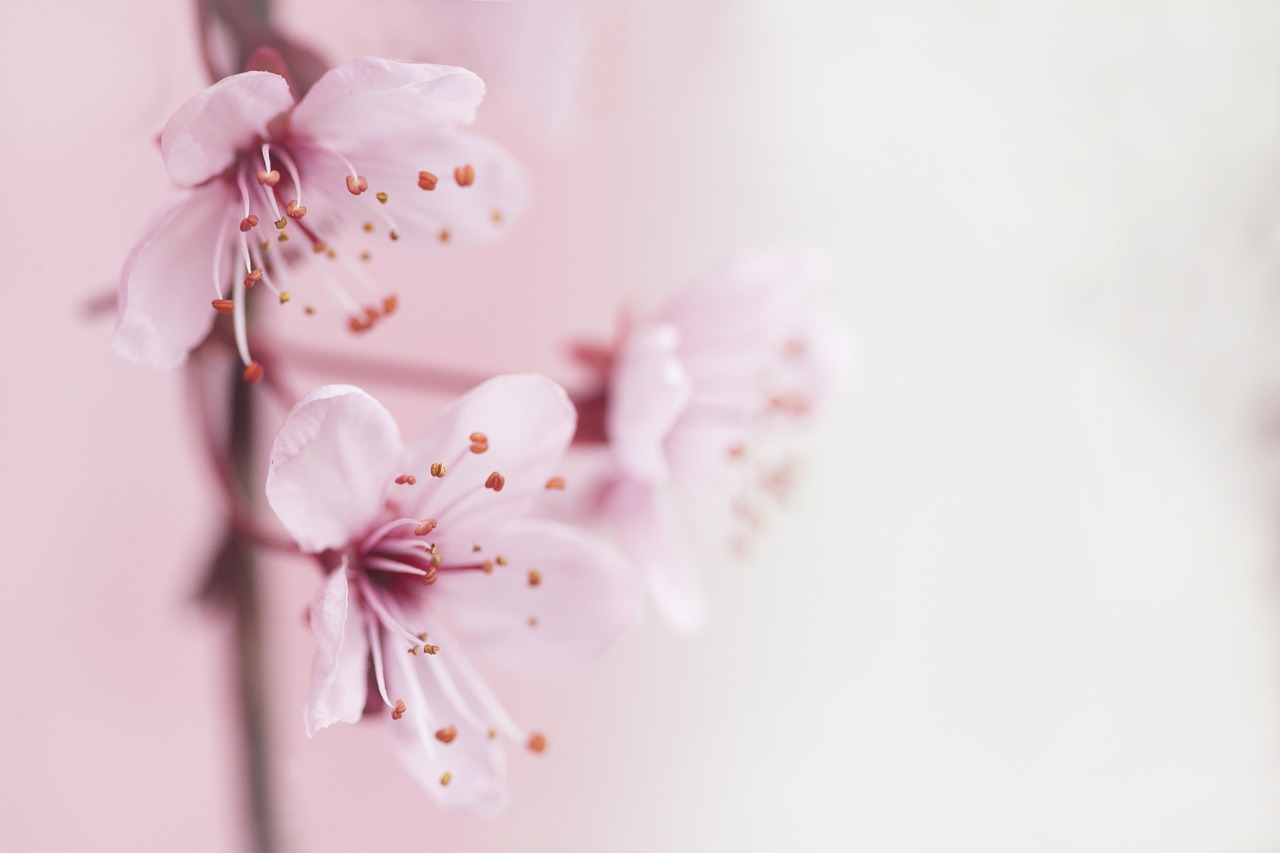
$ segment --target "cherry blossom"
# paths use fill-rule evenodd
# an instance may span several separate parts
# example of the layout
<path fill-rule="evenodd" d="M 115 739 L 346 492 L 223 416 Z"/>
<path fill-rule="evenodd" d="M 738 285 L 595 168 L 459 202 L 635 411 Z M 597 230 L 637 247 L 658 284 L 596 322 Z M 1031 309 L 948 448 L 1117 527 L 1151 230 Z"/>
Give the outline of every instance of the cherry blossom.
<path fill-rule="evenodd" d="M 309 611 L 317 646 L 304 718 L 309 735 L 336 722 L 354 722 L 365 716 L 370 666 L 396 752 L 413 777 L 444 807 L 491 812 L 505 800 L 503 738 L 537 753 L 546 749 L 547 737 L 516 724 L 486 686 L 471 656 L 520 675 L 540 676 L 566 672 L 602 655 L 632 623 L 638 610 L 635 586 L 625 562 L 611 549 L 571 525 L 522 517 L 537 496 L 566 487 L 556 470 L 575 430 L 576 414 L 563 388 L 539 375 L 494 377 L 456 401 L 416 441 L 403 446 L 392 415 L 367 393 L 350 385 L 329 385 L 311 392 L 293 408 L 274 443 L 266 487 L 269 503 L 301 550 L 322 554 L 332 569 Z"/>
<path fill-rule="evenodd" d="M 794 478 L 795 458 L 852 364 L 845 334 L 820 311 L 813 299 L 815 288 L 827 275 L 825 260 L 809 251 L 773 249 L 745 252 L 684 287 L 647 321 L 628 330 L 606 359 L 606 390 L 584 405 L 584 426 L 595 416 L 597 433 L 581 429 L 578 441 L 608 442 L 610 468 L 598 499 L 621 544 L 641 571 L 655 606 L 676 629 L 697 629 L 706 617 L 693 552 L 709 544 L 740 553 L 777 498 L 783 498 Z"/>
<path fill-rule="evenodd" d="M 361 58 L 326 72 L 300 101 L 295 99 L 286 77 L 267 71 L 248 71 L 221 80 L 188 100 L 167 122 L 159 143 L 169 177 L 190 191 L 185 199 L 153 222 L 126 261 L 119 288 L 115 350 L 135 361 L 158 367 L 175 367 L 207 336 L 218 313 L 234 315 L 234 339 L 249 382 L 261 378 L 263 368 L 252 358 L 246 328 L 246 291 L 261 283 L 281 304 L 300 301 L 312 313 L 310 294 L 303 300 L 293 274 L 305 267 L 308 285 L 318 281 L 341 308 L 352 331 L 363 331 L 397 308 L 397 297 L 375 284 L 364 268 L 381 249 L 371 246 L 373 239 L 438 246 L 494 238 L 524 206 L 524 178 L 508 154 L 488 139 L 459 130 L 472 122 L 485 90 L 479 77 L 462 68 Z"/>

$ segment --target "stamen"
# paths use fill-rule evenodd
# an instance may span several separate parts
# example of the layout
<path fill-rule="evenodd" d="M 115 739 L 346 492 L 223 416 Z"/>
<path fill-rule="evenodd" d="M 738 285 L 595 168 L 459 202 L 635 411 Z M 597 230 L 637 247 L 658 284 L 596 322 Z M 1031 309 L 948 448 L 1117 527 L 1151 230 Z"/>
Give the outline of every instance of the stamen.
<path fill-rule="evenodd" d="M 259 222 L 259 218 L 255 214 L 250 214 L 241 220 L 239 228 L 240 228 L 241 232 L 247 232 L 256 227 Z"/>
<path fill-rule="evenodd" d="M 457 730 L 455 726 L 451 725 L 436 731 L 434 735 L 436 739 L 445 744 L 451 743 L 457 737 Z"/>
<path fill-rule="evenodd" d="M 437 645 L 424 645 L 422 648 L 423 654 L 434 655 L 438 654 L 440 647 Z"/>
<path fill-rule="evenodd" d="M 394 573 L 415 575 L 421 577 L 427 575 L 428 571 L 394 560 L 390 560 L 375 556 L 367 556 L 364 561 L 366 569 L 375 569 Z"/>
<path fill-rule="evenodd" d="M 368 189 L 368 181 L 362 176 L 354 174 L 346 178 L 346 185 L 349 192 L 354 195 L 360 195 Z"/>
<path fill-rule="evenodd" d="M 228 241 L 229 220 L 224 217 L 220 223 L 216 241 L 212 269 L 214 290 L 215 296 L 219 299 L 223 298 L 221 269 L 222 263 L 229 248 L 233 254 L 235 249 Z"/>
<path fill-rule="evenodd" d="M 394 483 L 402 485 L 413 485 L 417 483 L 416 478 L 412 475 L 400 475 L 395 478 Z"/>
<path fill-rule="evenodd" d="M 252 268 L 249 273 L 245 276 L 244 283 L 247 288 L 252 286 L 262 279 L 263 275 L 263 270 L 260 268 Z"/>
<path fill-rule="evenodd" d="M 393 241 L 397 241 L 399 238 L 398 230 L 392 229 L 389 232 L 389 238 Z"/>
<path fill-rule="evenodd" d="M 281 217 L 273 223 L 278 230 L 283 231 L 287 225 L 287 217 Z M 282 241 L 285 237 L 282 233 L 281 237 Z M 276 210 L 276 214 L 278 215 L 280 211 Z"/>
<path fill-rule="evenodd" d="M 466 187 L 472 185 L 475 179 L 475 171 L 471 164 L 467 164 L 455 168 L 454 175 L 456 183 L 461 187 Z"/>
<path fill-rule="evenodd" d="M 433 477 L 442 478 L 446 475 L 446 468 L 441 462 L 434 462 L 430 468 L 430 472 Z"/>
<path fill-rule="evenodd" d="M 386 296 L 383 300 L 383 313 L 388 315 L 394 313 L 398 307 L 398 297 L 393 294 Z"/>
<path fill-rule="evenodd" d="M 372 233 L 375 229 L 375 225 L 373 222 L 365 221 L 362 226 L 363 230 L 367 233 Z"/>
<path fill-rule="evenodd" d="M 279 296 L 279 302 L 283 305 L 291 300 L 291 294 L 287 291 L 282 291 Z"/>
<path fill-rule="evenodd" d="M 496 492 L 500 492 L 503 488 L 505 484 L 505 478 L 498 472 L 494 470 L 485 481 L 485 487 L 491 489 Z"/>
<path fill-rule="evenodd" d="M 246 366 L 242 374 L 243 380 L 250 384 L 257 384 L 263 377 L 265 372 L 263 366 L 258 362 L 254 361 Z"/>
<path fill-rule="evenodd" d="M 379 191 L 380 192 L 375 193 L 375 198 L 382 204 L 387 204 L 389 197 L 387 193 Z"/>
<path fill-rule="evenodd" d="M 429 171 L 420 171 L 418 177 L 418 185 L 422 190 L 431 191 L 435 189 L 438 183 L 438 177 Z"/>
<path fill-rule="evenodd" d="M 498 555 L 495 557 L 495 561 L 498 566 L 503 566 L 507 565 L 508 561 L 506 557 L 502 555 Z"/>
<path fill-rule="evenodd" d="M 391 715 L 393 720 L 398 720 L 403 717 L 407 709 L 407 707 L 403 700 L 397 699 L 395 702 L 393 710 Z"/>
<path fill-rule="evenodd" d="M 234 336 L 238 353 L 247 370 L 254 362 L 249 351 L 247 337 L 245 303 L 245 286 L 243 281 L 237 281 L 234 286 L 234 294 L 233 298 L 235 305 L 233 318 Z"/>
<path fill-rule="evenodd" d="M 284 162 L 294 185 L 296 200 L 289 203 L 289 215 L 297 220 L 306 214 L 306 208 L 302 206 L 303 196 L 299 172 L 291 156 L 283 148 L 278 151 L 280 157 Z M 294 216 L 294 208 L 300 211 Z"/>
<path fill-rule="evenodd" d="M 440 778 L 440 784 L 443 786 L 447 786 L 450 782 L 452 778 L 450 773 L 445 771 Z"/>
<path fill-rule="evenodd" d="M 307 208 L 299 204 L 298 200 L 294 200 L 287 203 L 286 208 L 286 215 L 290 218 L 297 220 L 303 218 L 307 212 Z"/>
<path fill-rule="evenodd" d="M 234 301 L 227 299 L 217 299 L 212 301 L 212 306 L 219 314 L 228 315 L 232 314 L 234 310 Z"/>
<path fill-rule="evenodd" d="M 526 745 L 528 749 L 535 754 L 540 754 L 545 750 L 547 743 L 545 736 L 541 733 L 535 732 L 530 735 Z"/>
<path fill-rule="evenodd" d="M 381 642 L 381 632 L 373 620 L 367 620 L 366 625 L 374 666 L 376 684 L 382 699 L 388 707 L 394 707 L 387 693 L 385 680 Z M 361 589 L 366 589 L 367 584 L 361 584 Z M 371 600 L 371 596 L 365 594 L 366 600 Z"/>
<path fill-rule="evenodd" d="M 442 229 L 439 233 L 438 238 L 441 243 L 448 243 L 450 239 L 450 232 L 446 229 Z"/>
<path fill-rule="evenodd" d="M 265 170 L 258 170 L 257 175 L 257 180 L 260 185 L 268 187 L 274 187 L 279 181 L 281 177 L 277 170 L 273 169 L 269 171 Z"/>
<path fill-rule="evenodd" d="M 527 623 L 530 628 L 536 628 L 538 624 L 538 620 L 534 617 L 528 617 Z"/>
<path fill-rule="evenodd" d="M 469 437 L 471 444 L 469 449 L 473 453 L 478 454 L 483 453 L 489 449 L 488 439 L 485 433 L 481 432 L 473 432 Z"/>
<path fill-rule="evenodd" d="M 496 225 L 502 223 L 504 218 L 502 212 L 499 210 L 495 210 L 491 212 L 490 218 L 492 222 Z"/>
<path fill-rule="evenodd" d="M 425 536 L 430 534 L 437 526 L 437 521 L 433 518 L 424 520 L 414 528 L 414 533 L 419 536 Z"/>
<path fill-rule="evenodd" d="M 546 490 L 564 490 L 566 485 L 564 478 L 560 476 L 552 476 L 547 482 L 545 486 Z"/>
<path fill-rule="evenodd" d="M 539 571 L 535 569 L 530 569 L 527 573 L 527 582 L 530 587 L 536 587 L 540 585 L 542 577 Z"/>

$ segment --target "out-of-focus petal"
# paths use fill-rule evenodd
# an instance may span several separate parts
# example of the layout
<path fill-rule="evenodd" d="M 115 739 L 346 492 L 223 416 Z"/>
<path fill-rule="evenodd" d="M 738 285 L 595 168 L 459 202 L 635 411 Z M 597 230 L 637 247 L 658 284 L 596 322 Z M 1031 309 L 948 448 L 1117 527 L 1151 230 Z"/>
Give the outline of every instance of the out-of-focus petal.
<path fill-rule="evenodd" d="M 529 195 L 527 176 L 513 157 L 505 150 L 486 137 L 464 132 L 446 136 L 433 136 L 410 132 L 386 138 L 361 150 L 358 165 L 374 189 L 386 191 L 390 197 L 384 211 L 395 220 L 401 235 L 428 245 L 446 246 L 474 244 L 500 238 L 525 209 Z M 421 170 L 437 176 L 436 188 L 427 192 L 418 183 Z M 470 168 L 471 183 L 460 185 L 455 172 Z"/>
<path fill-rule="evenodd" d="M 386 677 L 389 696 L 405 701 L 405 716 L 387 723 L 396 756 L 425 791 L 444 809 L 492 814 L 500 810 L 506 801 L 505 756 L 497 740 L 488 736 L 493 721 L 481 719 L 476 708 L 462 708 L 441 686 L 441 677 L 459 681 L 453 673 L 442 671 L 449 666 L 444 653 L 434 656 L 391 655 Z M 446 744 L 435 733 L 450 727 L 454 728 L 454 737 Z"/>
<path fill-rule="evenodd" d="M 355 723 L 361 718 L 367 698 L 368 640 L 360 608 L 350 606 L 346 560 L 322 585 L 319 595 L 309 609 L 309 622 L 317 644 L 312 666 L 310 692 L 305 706 L 304 723 L 308 736 L 336 722 Z"/>
<path fill-rule="evenodd" d="M 609 499 L 609 509 L 618 543 L 637 567 L 648 588 L 653 605 L 674 629 L 683 633 L 692 633 L 702 628 L 706 619 L 705 604 L 696 569 L 686 550 L 684 534 L 673 516 L 671 503 L 664 500 L 654 487 L 629 482 L 619 483 Z"/>
<path fill-rule="evenodd" d="M 249 71 L 225 78 L 200 92 L 181 106 L 168 121 L 161 135 L 161 150 L 169 176 L 180 185 L 194 186 L 210 179 L 233 165 L 237 152 L 267 137 L 267 124 L 276 116 L 290 109 L 295 104 L 286 81 L 278 75 L 260 71 Z"/>
<path fill-rule="evenodd" d="M 550 379 L 536 374 L 500 375 L 481 384 L 448 407 L 430 428 L 406 447 L 397 470 L 416 476 L 417 485 L 395 487 L 393 494 L 410 516 L 437 519 L 440 535 L 460 538 L 482 534 L 499 521 L 518 515 L 557 472 L 557 467 L 574 434 L 577 414 L 564 389 Z M 472 433 L 484 434 L 484 452 L 471 453 Z M 446 467 L 443 478 L 432 477 L 429 469 L 437 461 Z M 501 490 L 485 487 L 494 472 L 502 478 Z"/>
<path fill-rule="evenodd" d="M 613 549 L 574 527 L 547 521 L 522 520 L 506 524 L 480 541 L 483 551 L 473 554 L 470 542 L 454 542 L 442 537 L 438 544 L 447 564 L 503 556 L 505 565 L 495 565 L 493 572 L 441 572 L 428 600 L 428 608 L 457 633 L 468 649 L 485 657 L 492 665 L 522 676 L 556 675 L 576 669 L 605 653 L 635 622 L 639 612 L 639 593 L 630 569 Z"/>
<path fill-rule="evenodd" d="M 308 136 L 350 154 L 382 139 L 406 134 L 421 135 L 424 129 L 443 133 L 474 121 L 477 106 L 484 97 L 485 87 L 480 78 L 466 69 L 450 66 L 390 61 L 371 57 L 361 57 L 327 72 L 306 94 L 289 119 L 294 132 Z"/>
<path fill-rule="evenodd" d="M 636 330 L 621 348 L 612 373 L 606 430 L 619 465 L 627 475 L 646 482 L 661 482 L 670 476 L 664 445 L 671 430 L 688 404 L 693 391 L 692 381 L 676 354 L 680 333 L 670 324 L 653 324 Z"/>
<path fill-rule="evenodd" d="M 210 273 L 216 253 L 224 250 L 217 245 L 220 220 L 230 214 L 231 196 L 227 187 L 219 184 L 196 189 L 186 200 L 162 214 L 138 242 L 124 265 L 118 293 L 118 323 L 113 342 L 116 351 L 130 360 L 158 368 L 173 368 L 184 362 L 189 351 L 207 335 L 216 316 L 209 302 L 215 297 Z"/>
<path fill-rule="evenodd" d="M 304 551 L 314 552 L 342 546 L 383 514 L 382 494 L 385 483 L 395 474 L 393 468 L 401 447 L 398 429 L 390 413 L 365 391 L 350 385 L 328 385 L 315 390 L 299 401 L 288 415 L 273 445 L 266 485 L 267 500 L 293 538 Z"/>

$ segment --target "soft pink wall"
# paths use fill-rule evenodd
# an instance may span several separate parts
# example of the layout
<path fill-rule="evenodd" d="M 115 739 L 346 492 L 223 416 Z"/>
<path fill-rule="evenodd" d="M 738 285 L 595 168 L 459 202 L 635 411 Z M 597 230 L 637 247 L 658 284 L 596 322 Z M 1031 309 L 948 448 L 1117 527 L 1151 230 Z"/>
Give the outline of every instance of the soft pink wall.
<path fill-rule="evenodd" d="M 868 360 L 866 392 L 815 445 L 806 488 L 748 565 L 708 571 L 715 620 L 702 638 L 682 640 L 651 620 L 591 673 L 552 687 L 497 680 L 514 713 L 549 732 L 554 747 L 538 759 L 512 752 L 513 806 L 495 821 L 440 815 L 397 766 L 377 725 L 332 729 L 308 742 L 299 723 L 311 647 L 300 614 L 317 581 L 310 564 L 271 560 L 268 601 L 273 731 L 286 850 L 1151 850 L 1267 850 L 1280 845 L 1280 615 L 1276 607 L 1274 519 L 1253 426 L 1275 369 L 1275 111 L 1280 19 L 1256 6 L 1021 4 L 623 1 L 595 4 L 582 134 L 557 147 L 497 111 L 481 120 L 531 167 L 537 198 L 524 224 L 494 252 L 380 261 L 380 279 L 402 279 L 402 315 L 355 343 L 336 329 L 287 327 L 312 342 L 573 376 L 548 342 L 610 327 L 621 304 L 647 307 L 689 274 L 743 245 L 799 239 L 830 248 L 842 265 L 833 308 L 862 335 Z M 221 627 L 191 603 L 199 561 L 219 529 L 176 377 L 127 364 L 109 352 L 110 321 L 85 321 L 82 304 L 111 287 L 131 241 L 171 192 L 152 140 L 171 110 L 203 83 L 185 6 L 142 0 L 127 13 L 95 3 L 5 5 L 0 12 L 0 149 L 8 166 L 0 232 L 9 274 L 0 447 L 7 614 L 0 624 L 5 705 L 0 723 L 0 848 L 226 851 L 242 841 Z M 332 0 L 284 7 L 331 52 L 376 50 L 379 21 Z M 438 399 L 386 393 L 407 432 L 424 423 Z"/>

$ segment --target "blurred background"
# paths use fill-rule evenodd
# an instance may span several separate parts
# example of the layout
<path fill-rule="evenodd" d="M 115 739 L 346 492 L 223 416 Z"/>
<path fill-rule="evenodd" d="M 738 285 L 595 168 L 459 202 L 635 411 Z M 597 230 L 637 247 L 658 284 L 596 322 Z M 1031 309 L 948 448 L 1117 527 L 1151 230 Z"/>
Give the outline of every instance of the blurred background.
<path fill-rule="evenodd" d="M 535 200 L 507 241 L 487 251 L 395 257 L 376 274 L 400 286 L 402 315 L 355 342 L 337 326 L 307 328 L 308 343 L 574 379 L 562 342 L 609 335 L 623 306 L 642 311 L 730 252 L 757 244 L 798 243 L 827 248 L 839 264 L 830 302 L 861 343 L 865 379 L 813 445 L 803 485 L 744 564 L 707 567 L 713 621 L 699 638 L 679 638 L 651 617 L 609 658 L 580 678 L 550 685 L 494 679 L 513 714 L 547 731 L 554 746 L 539 758 L 511 750 L 512 805 L 495 820 L 441 814 L 398 766 L 378 725 L 334 728 L 308 741 L 300 725 L 312 644 L 301 614 L 317 583 L 313 566 L 281 557 L 268 563 L 269 709 L 285 851 L 634 851 L 1269 851 L 1280 849 L 1280 614 L 1276 548 L 1280 431 L 1280 200 L 1276 111 L 1280 82 L 1280 6 L 1249 2 L 1080 3 L 596 0 L 558 28 L 473 28 L 439 43 L 444 0 L 287 0 L 276 7 L 285 26 L 338 62 L 368 52 L 474 64 L 491 88 L 479 122 L 529 167 Z M 170 112 L 205 84 L 188 4 L 139 0 L 129 8 L 79 1 L 0 6 L 0 147 L 8 170 L 0 226 L 9 279 L 0 446 L 6 601 L 0 661 L 0 847 L 10 850 L 230 851 L 245 842 L 225 624 L 196 605 L 197 578 L 221 527 L 184 398 L 182 377 L 130 365 L 110 352 L 111 318 L 87 319 L 84 304 L 112 290 L 130 245 L 173 194 L 153 141 Z M 408 435 L 426 423 L 439 398 L 383 391 Z"/>

